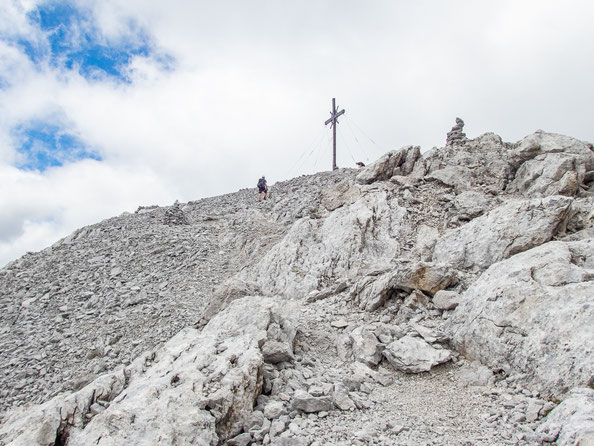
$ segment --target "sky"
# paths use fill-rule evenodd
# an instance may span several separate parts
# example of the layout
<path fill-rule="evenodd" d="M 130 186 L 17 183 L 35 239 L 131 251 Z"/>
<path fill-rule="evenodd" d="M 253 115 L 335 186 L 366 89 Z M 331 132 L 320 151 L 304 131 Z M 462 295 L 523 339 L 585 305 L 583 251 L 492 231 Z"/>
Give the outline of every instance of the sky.
<path fill-rule="evenodd" d="M 355 161 L 372 162 L 384 153 L 414 143 L 425 151 L 442 145 L 457 116 L 465 119 L 468 138 L 494 131 L 506 141 L 515 142 L 539 129 L 594 142 L 594 26 L 594 3 L 590 0 L 500 0 L 496 2 L 469 0 L 304 0 L 299 2 L 284 0 L 172 0 L 0 0 L 0 267 L 30 251 L 39 251 L 80 227 L 148 205 L 164 206 L 255 187 L 258 178 L 265 174 L 270 184 L 293 177 L 332 169 L 331 129 L 323 123 L 329 118 L 332 98 L 346 111 L 338 123 L 338 166 L 355 168 Z"/>

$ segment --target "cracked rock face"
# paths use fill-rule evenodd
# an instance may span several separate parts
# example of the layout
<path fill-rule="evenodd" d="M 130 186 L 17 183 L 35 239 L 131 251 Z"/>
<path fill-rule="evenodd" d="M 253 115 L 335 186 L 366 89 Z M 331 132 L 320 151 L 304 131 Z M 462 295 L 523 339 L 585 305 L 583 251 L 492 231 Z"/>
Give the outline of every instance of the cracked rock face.
<path fill-rule="evenodd" d="M 185 445 L 196 444 L 215 445 L 242 432 L 243 420 L 252 412 L 255 400 L 261 391 L 264 360 L 261 347 L 271 341 L 268 334 L 274 324 L 274 342 L 292 344 L 294 331 L 282 331 L 277 321 L 285 320 L 274 301 L 263 298 L 245 298 L 235 302 L 228 308 L 211 320 L 202 332 L 189 328 L 182 330 L 161 348 L 140 357 L 129 367 L 117 373 L 99 378 L 80 391 L 68 397 L 57 397 L 32 412 L 24 420 L 17 413 L 15 417 L 22 427 L 4 428 L 0 430 L 0 437 L 5 442 L 16 445 L 51 445 L 61 435 L 70 446 L 95 444 L 116 445 L 151 445 L 156 443 Z M 95 413 L 91 407 L 96 404 L 102 407 Z"/>
<path fill-rule="evenodd" d="M 448 321 L 448 329 L 455 347 L 470 358 L 479 360 L 494 370 L 501 369 L 522 384 L 549 396 L 561 398 L 573 387 L 586 385 L 594 376 L 594 339 L 591 328 L 594 324 L 594 313 L 591 309 L 594 292 L 594 239 L 575 242 L 552 241 L 495 264 L 482 274 L 460 297 L 460 303 Z"/>
<path fill-rule="evenodd" d="M 552 239 L 568 215 L 569 208 L 572 200 L 564 197 L 555 196 L 544 199 L 526 200 L 511 203 L 499 207 L 485 215 L 477 218 L 462 227 L 449 231 L 437 241 L 433 255 L 433 261 L 440 263 L 448 264 L 458 269 L 471 270 L 478 270 L 485 269 L 491 265 L 518 253 L 539 245 Z"/>
<path fill-rule="evenodd" d="M 254 189 L 163 208 L 151 206 L 81 229 L 40 253 L 30 253 L 0 270 L 0 406 L 3 411 L 0 438 L 1 445 L 125 445 L 129 444 L 272 445 L 454 444 L 534 445 L 551 440 L 563 445 L 591 439 L 591 402 L 593 333 L 594 151 L 591 145 L 565 136 L 538 132 L 517 143 L 506 143 L 491 133 L 467 140 L 460 121 L 449 136 L 447 145 L 422 154 L 414 145 L 390 152 L 364 169 L 345 169 L 297 178 L 270 186 L 270 199 L 259 203 Z"/>

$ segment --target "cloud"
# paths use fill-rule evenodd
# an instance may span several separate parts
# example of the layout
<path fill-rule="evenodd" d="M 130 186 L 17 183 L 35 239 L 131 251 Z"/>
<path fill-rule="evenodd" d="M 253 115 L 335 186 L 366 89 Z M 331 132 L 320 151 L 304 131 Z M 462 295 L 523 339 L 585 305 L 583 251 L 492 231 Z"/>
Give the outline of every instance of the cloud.
<path fill-rule="evenodd" d="M 6 216 L 0 225 L 1 263 L 29 249 L 39 249 L 78 227 L 144 204 L 169 204 L 254 186 L 254 180 L 265 173 L 270 182 L 331 167 L 329 132 L 324 126 L 333 96 L 347 111 L 339 126 L 339 166 L 354 166 L 354 160 L 370 162 L 384 151 L 408 144 L 419 144 L 425 150 L 443 144 L 456 116 L 464 117 L 470 138 L 491 130 L 512 142 L 539 128 L 594 141 L 592 131 L 594 90 L 589 76 L 593 69 L 594 32 L 588 22 L 594 10 L 590 1 L 503 1 L 491 4 L 466 0 L 405 2 L 382 0 L 364 3 L 348 0 L 337 4 L 329 0 L 300 2 L 230 1 L 213 2 L 182 0 L 169 4 L 154 0 L 75 0 L 71 2 L 10 0 L 0 5 L 0 167 L 3 173 L 0 205 Z M 70 135 L 73 143 L 56 152 L 51 145 L 41 147 L 60 162 L 44 171 L 27 172 L 17 169 L 28 140 L 25 131 L 43 123 L 55 127 L 49 135 Z M 78 150 L 78 156 L 67 156 L 70 149 Z M 114 193 L 114 185 L 126 193 Z"/>

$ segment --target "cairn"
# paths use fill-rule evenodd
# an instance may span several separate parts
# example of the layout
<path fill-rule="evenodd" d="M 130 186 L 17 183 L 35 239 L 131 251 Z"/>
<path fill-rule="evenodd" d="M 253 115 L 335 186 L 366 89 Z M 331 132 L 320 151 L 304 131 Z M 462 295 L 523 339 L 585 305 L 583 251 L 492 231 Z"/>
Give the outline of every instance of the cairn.
<path fill-rule="evenodd" d="M 457 117 L 456 120 L 456 125 L 452 127 L 451 131 L 447 133 L 446 145 L 449 146 L 458 144 L 463 143 L 467 140 L 466 135 L 463 131 L 464 122 L 461 118 Z"/>
<path fill-rule="evenodd" d="M 171 226 L 186 225 L 190 224 L 190 223 L 186 215 L 182 209 L 177 199 L 173 206 L 166 211 L 164 217 L 164 224 Z"/>

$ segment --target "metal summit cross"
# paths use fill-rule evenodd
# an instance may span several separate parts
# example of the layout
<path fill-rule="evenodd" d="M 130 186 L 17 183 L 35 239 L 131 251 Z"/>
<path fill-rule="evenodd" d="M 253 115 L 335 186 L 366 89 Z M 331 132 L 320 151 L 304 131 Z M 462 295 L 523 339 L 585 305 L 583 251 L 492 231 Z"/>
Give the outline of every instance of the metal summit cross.
<path fill-rule="evenodd" d="M 330 112 L 331 116 L 325 123 L 326 126 L 330 123 L 333 130 L 333 164 L 332 169 L 335 170 L 339 168 L 336 164 L 336 126 L 338 122 L 337 118 L 346 112 L 345 110 L 337 111 L 335 103 L 335 97 L 332 100 L 332 111 Z"/>

